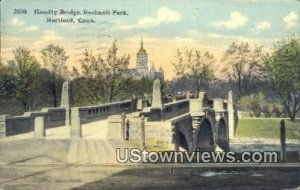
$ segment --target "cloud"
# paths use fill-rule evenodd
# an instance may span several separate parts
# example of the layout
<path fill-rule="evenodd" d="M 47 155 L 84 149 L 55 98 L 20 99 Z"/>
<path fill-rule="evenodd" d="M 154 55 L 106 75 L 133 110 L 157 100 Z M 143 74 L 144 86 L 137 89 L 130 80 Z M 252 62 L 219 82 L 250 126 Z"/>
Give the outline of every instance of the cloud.
<path fill-rule="evenodd" d="M 17 18 L 12 18 L 10 22 L 11 25 L 16 26 L 21 26 L 25 24 L 26 23 L 22 20 Z"/>
<path fill-rule="evenodd" d="M 145 28 L 154 27 L 164 23 L 170 23 L 179 22 L 177 21 L 181 20 L 181 15 L 177 12 L 167 7 L 161 7 L 157 12 L 155 17 L 145 17 L 140 19 L 136 24 L 130 25 L 124 25 L 119 27 L 119 29 L 124 30 L 129 30 L 137 28 Z"/>
<path fill-rule="evenodd" d="M 38 30 L 38 27 L 35 25 L 27 26 L 25 25 L 25 21 L 22 20 L 18 18 L 15 17 L 11 19 L 9 23 L 11 23 L 9 24 L 15 27 L 21 27 L 19 28 L 26 32 L 30 32 Z"/>
<path fill-rule="evenodd" d="M 213 22 L 215 23 L 211 24 L 217 27 L 224 27 L 228 29 L 235 29 L 244 26 L 248 21 L 248 17 L 245 16 L 238 12 L 232 12 L 230 14 L 230 18 L 228 20 Z"/>
<path fill-rule="evenodd" d="M 266 21 L 261 21 L 263 22 L 259 22 L 256 26 L 255 29 L 258 30 L 264 30 L 269 29 L 271 25 L 270 24 L 270 23 Z"/>
<path fill-rule="evenodd" d="M 290 28 L 295 27 L 296 23 L 298 19 L 298 16 L 295 12 L 291 11 L 290 13 L 283 18 L 283 20 L 286 24 L 286 28 Z"/>

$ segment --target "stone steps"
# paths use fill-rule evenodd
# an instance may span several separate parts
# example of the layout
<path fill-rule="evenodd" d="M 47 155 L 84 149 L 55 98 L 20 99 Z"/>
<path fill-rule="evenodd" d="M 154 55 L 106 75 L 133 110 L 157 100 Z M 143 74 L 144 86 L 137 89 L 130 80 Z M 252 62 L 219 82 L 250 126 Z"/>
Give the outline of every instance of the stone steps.
<path fill-rule="evenodd" d="M 72 140 L 70 143 L 70 147 L 69 148 L 67 161 L 68 163 L 77 164 L 116 164 L 116 148 L 130 148 L 130 145 L 127 143 L 122 141 L 118 142 L 119 141 L 113 141 L 94 139 L 80 139 L 76 140 Z"/>

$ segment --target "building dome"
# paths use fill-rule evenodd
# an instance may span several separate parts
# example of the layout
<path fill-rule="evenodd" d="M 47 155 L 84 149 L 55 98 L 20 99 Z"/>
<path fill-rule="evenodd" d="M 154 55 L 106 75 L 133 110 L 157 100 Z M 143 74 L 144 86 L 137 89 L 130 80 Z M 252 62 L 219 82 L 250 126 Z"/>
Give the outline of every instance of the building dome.
<path fill-rule="evenodd" d="M 147 54 L 146 50 L 145 49 L 141 47 L 139 51 L 138 50 L 138 54 Z"/>
<path fill-rule="evenodd" d="M 141 45 L 139 50 L 137 54 L 147 54 L 146 50 L 143 48 L 143 39 L 141 36 Z"/>

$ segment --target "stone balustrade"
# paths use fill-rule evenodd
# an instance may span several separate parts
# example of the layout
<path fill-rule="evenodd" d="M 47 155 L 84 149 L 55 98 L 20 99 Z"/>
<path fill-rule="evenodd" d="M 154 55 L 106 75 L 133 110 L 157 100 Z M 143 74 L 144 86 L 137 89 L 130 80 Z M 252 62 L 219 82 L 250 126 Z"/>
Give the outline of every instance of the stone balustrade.
<path fill-rule="evenodd" d="M 182 115 L 189 112 L 189 105 L 190 107 L 189 100 L 187 99 L 183 100 L 182 100 L 170 103 L 164 104 L 163 111 L 163 117 L 165 120 L 170 119 L 177 116 Z"/>
<path fill-rule="evenodd" d="M 0 137 L 2 137 L 14 135 L 33 131 L 34 129 L 34 123 L 35 117 L 39 116 L 43 116 L 45 118 L 44 127 L 46 128 L 50 128 L 57 127 L 63 125 L 64 125 L 65 117 L 65 109 L 63 108 L 45 108 L 40 111 L 29 112 L 25 112 L 22 116 L 16 116 L 4 115 L 0 116 Z"/>
<path fill-rule="evenodd" d="M 115 114 L 120 114 L 123 112 L 127 113 L 132 111 L 135 110 L 134 103 L 132 100 L 126 100 L 124 101 L 116 102 L 90 106 L 80 107 L 78 107 L 79 115 L 81 119 L 81 122 L 84 123 L 90 122 L 94 120 L 96 120 L 107 117 L 107 116 Z"/>
<path fill-rule="evenodd" d="M 2 137 L 14 135 L 33 131 L 35 127 L 34 125 L 36 117 L 43 116 L 44 118 L 44 128 L 46 129 L 65 125 L 66 115 L 66 108 L 62 107 L 60 108 L 43 108 L 41 111 L 27 112 L 20 116 L 16 116 L 4 115 L 0 116 L 0 137 Z M 134 104 L 132 100 L 126 100 L 126 101 L 110 103 L 103 104 L 92 106 L 78 107 L 72 107 L 71 112 L 75 110 L 74 108 L 78 109 L 78 117 L 80 117 L 80 123 L 86 123 L 97 120 L 102 119 L 110 115 L 130 112 L 135 109 Z"/>

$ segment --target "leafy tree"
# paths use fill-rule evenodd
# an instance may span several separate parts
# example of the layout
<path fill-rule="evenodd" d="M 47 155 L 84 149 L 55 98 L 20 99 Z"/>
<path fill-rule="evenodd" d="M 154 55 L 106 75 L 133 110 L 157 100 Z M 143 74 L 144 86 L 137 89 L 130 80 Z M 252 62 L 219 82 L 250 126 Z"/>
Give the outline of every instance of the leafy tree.
<path fill-rule="evenodd" d="M 276 103 L 275 102 L 272 106 L 272 116 L 279 117 L 280 117 L 282 113 L 284 108 L 282 104 Z"/>
<path fill-rule="evenodd" d="M 78 99 L 87 99 L 89 103 L 95 103 L 103 100 L 103 96 L 105 98 L 111 103 L 117 96 L 124 96 L 124 82 L 125 80 L 123 76 L 124 72 L 128 69 L 129 59 L 130 59 L 129 55 L 124 55 L 118 58 L 117 51 L 118 49 L 115 40 L 112 45 L 108 50 L 107 56 L 103 59 L 100 54 L 97 57 L 93 55 L 91 51 L 84 51 L 84 58 L 79 60 L 81 64 L 82 74 L 81 78 L 77 69 L 73 68 L 73 74 L 76 78 L 77 87 L 80 91 L 84 90 L 82 94 L 78 94 Z"/>
<path fill-rule="evenodd" d="M 256 46 L 252 47 L 247 43 L 239 43 L 241 44 L 232 43 L 228 48 L 225 53 L 222 60 L 224 64 L 228 65 L 228 67 L 224 69 L 224 71 L 230 80 L 234 82 L 236 85 L 240 96 L 245 95 L 252 93 L 255 89 L 258 82 L 260 78 L 260 67 L 263 61 L 264 55 L 261 47 Z"/>
<path fill-rule="evenodd" d="M 243 96 L 239 99 L 238 104 L 238 108 L 241 110 L 246 111 L 250 111 L 250 115 L 252 115 L 256 117 L 260 117 L 263 112 L 265 111 L 264 109 L 268 104 L 267 105 L 267 100 L 265 99 L 265 95 L 261 92 L 259 92 L 251 95 Z"/>
<path fill-rule="evenodd" d="M 266 104 L 266 102 L 264 94 L 261 92 L 257 93 L 256 93 L 253 98 L 252 107 L 253 113 L 255 117 L 260 117 Z"/>
<path fill-rule="evenodd" d="M 183 79 L 185 78 L 192 81 L 196 82 L 197 90 L 197 95 L 201 88 L 203 88 L 203 90 L 208 88 L 209 84 L 209 83 L 214 77 L 214 72 L 212 66 L 215 61 L 213 54 L 209 53 L 208 51 L 202 54 L 201 52 L 196 50 L 190 49 L 185 49 L 185 51 L 182 51 L 178 49 L 175 57 L 175 61 L 170 62 L 174 67 L 175 74 L 177 77 L 177 79 Z"/>
<path fill-rule="evenodd" d="M 15 90 L 14 79 L 13 75 L 11 74 L 11 70 L 7 65 L 0 61 L 0 98 L 12 98 L 13 95 Z"/>
<path fill-rule="evenodd" d="M 129 55 L 124 55 L 120 57 L 118 57 L 117 53 L 118 49 L 116 44 L 116 40 L 115 40 L 110 48 L 109 48 L 107 56 L 105 60 L 105 65 L 104 63 L 106 73 L 105 74 L 105 78 L 108 91 L 108 101 L 111 102 L 113 101 L 114 97 L 118 92 L 118 87 L 120 87 L 119 83 L 123 76 L 122 75 L 128 68 L 130 57 Z"/>
<path fill-rule="evenodd" d="M 283 104 L 291 120 L 291 121 L 295 121 L 296 115 L 300 108 L 300 37 L 293 37 L 288 39 L 283 40 L 274 45 L 274 49 L 271 55 L 266 59 L 264 69 L 266 75 L 268 79 L 272 82 L 272 86 L 274 90 L 279 96 L 283 100 Z"/>
<path fill-rule="evenodd" d="M 238 101 L 238 109 L 244 111 L 250 111 L 252 108 L 253 97 L 251 96 L 242 96 Z"/>
<path fill-rule="evenodd" d="M 128 99 L 132 97 L 132 95 L 135 95 L 143 98 L 144 94 L 151 94 L 152 90 L 152 87 L 154 79 L 146 78 L 142 77 L 141 79 L 127 78 L 121 78 L 119 82 L 119 86 L 118 89 L 119 93 L 116 96 L 116 98 L 120 100 L 123 99 Z"/>
<path fill-rule="evenodd" d="M 104 82 L 105 82 L 104 78 L 105 70 L 104 62 L 100 56 L 96 58 L 91 51 L 85 50 L 83 58 L 79 60 L 80 64 L 81 64 L 82 76 L 80 76 L 79 71 L 75 68 L 73 66 L 73 77 L 75 78 L 73 87 L 74 86 L 78 92 L 74 93 L 76 101 L 84 102 L 86 101 L 91 104 L 96 103 L 100 103 L 98 102 L 104 101 L 105 95 L 105 86 Z"/>
<path fill-rule="evenodd" d="M 35 57 L 31 55 L 30 51 L 26 48 L 19 47 L 13 52 L 14 56 L 13 60 L 9 61 L 9 64 L 13 72 L 14 78 L 14 83 L 16 88 L 15 91 L 15 98 L 21 102 L 23 107 L 24 111 L 28 111 L 29 110 L 33 107 L 33 103 L 35 95 L 35 91 L 37 83 L 36 77 L 40 66 L 38 62 L 36 61 Z"/>
<path fill-rule="evenodd" d="M 61 88 L 64 78 L 65 74 L 67 70 L 66 62 L 68 58 L 66 55 L 65 49 L 59 45 L 49 44 L 47 47 L 41 50 L 42 58 L 43 61 L 45 66 L 51 71 L 51 77 L 48 82 L 48 87 L 53 99 L 53 107 L 57 107 L 59 97 Z"/>

